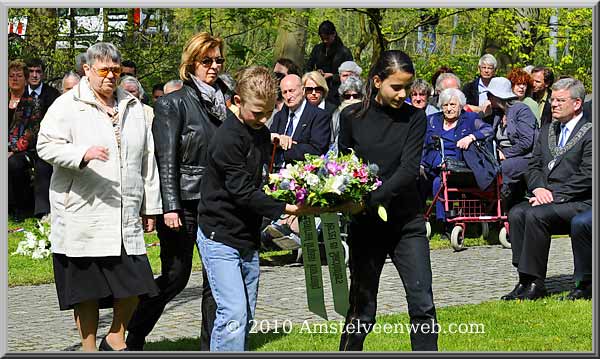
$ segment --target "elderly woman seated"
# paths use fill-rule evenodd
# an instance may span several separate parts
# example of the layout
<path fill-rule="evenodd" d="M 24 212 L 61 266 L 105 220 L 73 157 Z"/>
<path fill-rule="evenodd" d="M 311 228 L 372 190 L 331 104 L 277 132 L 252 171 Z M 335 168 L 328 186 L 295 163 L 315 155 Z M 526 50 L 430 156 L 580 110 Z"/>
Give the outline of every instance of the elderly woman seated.
<path fill-rule="evenodd" d="M 491 138 L 493 131 L 492 127 L 481 119 L 476 113 L 463 111 L 466 104 L 465 94 L 458 89 L 450 88 L 440 92 L 438 105 L 443 111 L 427 117 L 427 127 L 421 164 L 421 176 L 427 184 L 432 183 L 432 186 L 423 187 L 423 199 L 427 196 L 430 187 L 434 196 L 441 187 L 440 168 L 442 161 L 442 150 L 444 158 L 451 158 L 462 160 L 462 150 L 467 150 L 473 141 Z M 439 200 L 436 204 L 436 218 L 441 221 L 445 220 L 444 205 Z M 436 146 L 442 141 L 443 147 Z"/>
<path fill-rule="evenodd" d="M 521 200 L 525 194 L 525 187 L 523 177 L 528 168 L 528 163 L 532 155 L 534 142 L 537 131 L 537 120 L 530 107 L 518 100 L 518 94 L 513 92 L 514 87 L 509 79 L 502 77 L 494 77 L 487 88 L 488 96 L 492 106 L 497 114 L 494 118 L 493 126 L 498 152 L 498 158 L 501 162 L 503 181 L 502 195 L 507 209 Z"/>
<path fill-rule="evenodd" d="M 440 111 L 437 108 L 429 103 L 429 99 L 432 93 L 433 89 L 431 85 L 422 79 L 417 79 L 412 83 L 410 90 L 410 99 L 411 103 L 414 107 L 419 108 L 425 110 L 427 116 L 428 116 Z"/>

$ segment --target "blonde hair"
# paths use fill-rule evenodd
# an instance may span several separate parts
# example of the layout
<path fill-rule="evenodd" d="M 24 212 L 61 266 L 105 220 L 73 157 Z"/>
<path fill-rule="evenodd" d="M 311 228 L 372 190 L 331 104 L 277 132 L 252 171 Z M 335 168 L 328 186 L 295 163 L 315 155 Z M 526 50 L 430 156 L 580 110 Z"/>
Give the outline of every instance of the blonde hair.
<path fill-rule="evenodd" d="M 223 48 L 224 44 L 221 38 L 213 36 L 207 32 L 201 32 L 196 34 L 191 38 L 188 41 L 184 47 L 179 68 L 179 75 L 182 80 L 188 80 L 190 72 L 192 74 L 195 72 L 196 62 L 201 60 L 204 55 L 211 49 L 219 47 L 222 56 L 224 56 L 224 52 Z"/>
<path fill-rule="evenodd" d="M 29 69 L 25 62 L 20 59 L 15 59 L 17 60 L 10 61 L 8 68 L 8 75 L 9 73 L 9 76 L 11 71 L 22 71 L 27 82 L 27 78 L 29 74 Z"/>
<path fill-rule="evenodd" d="M 272 71 L 262 66 L 252 66 L 240 70 L 236 75 L 236 83 L 235 92 L 243 101 L 249 98 L 264 100 L 267 102 L 275 102 L 277 95 L 278 82 L 273 75 Z"/>
<path fill-rule="evenodd" d="M 317 71 L 310 71 L 312 72 L 305 73 L 302 78 L 302 86 L 304 87 L 307 80 L 311 80 L 317 84 L 317 86 L 323 87 L 324 88 L 324 92 L 322 98 L 324 99 L 327 97 L 329 89 L 325 78 Z"/>

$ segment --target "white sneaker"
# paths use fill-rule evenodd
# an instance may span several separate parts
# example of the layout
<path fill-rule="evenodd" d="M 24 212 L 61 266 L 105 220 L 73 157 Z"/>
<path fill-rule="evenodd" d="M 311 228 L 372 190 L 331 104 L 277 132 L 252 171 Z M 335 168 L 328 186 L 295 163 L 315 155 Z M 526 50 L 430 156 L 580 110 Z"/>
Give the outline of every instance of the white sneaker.
<path fill-rule="evenodd" d="M 274 243 L 281 248 L 285 250 L 295 250 L 299 248 L 301 248 L 301 242 L 300 237 L 293 233 L 292 234 L 272 239 L 273 243 Z"/>

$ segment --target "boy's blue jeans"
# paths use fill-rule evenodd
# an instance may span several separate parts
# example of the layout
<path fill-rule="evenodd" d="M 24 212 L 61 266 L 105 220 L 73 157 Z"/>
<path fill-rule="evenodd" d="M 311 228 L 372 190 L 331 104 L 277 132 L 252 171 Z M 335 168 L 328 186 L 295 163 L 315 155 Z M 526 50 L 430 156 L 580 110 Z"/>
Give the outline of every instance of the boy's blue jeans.
<path fill-rule="evenodd" d="M 197 243 L 217 307 L 216 316 L 211 336 L 210 351 L 243 351 L 248 349 L 248 337 L 250 329 L 250 322 L 254 317 L 259 280 L 259 258 L 258 251 L 250 249 L 239 250 L 206 237 L 199 226 L 198 230 Z"/>

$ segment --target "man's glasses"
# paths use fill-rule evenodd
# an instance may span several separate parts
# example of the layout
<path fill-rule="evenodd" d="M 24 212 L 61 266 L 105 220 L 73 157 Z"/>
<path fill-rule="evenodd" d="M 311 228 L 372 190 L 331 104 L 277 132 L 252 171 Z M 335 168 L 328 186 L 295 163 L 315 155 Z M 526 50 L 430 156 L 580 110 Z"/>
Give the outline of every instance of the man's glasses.
<path fill-rule="evenodd" d="M 304 87 L 306 93 L 311 93 L 320 92 L 318 93 L 324 92 L 324 88 L 320 86 L 316 86 L 318 87 Z"/>
<path fill-rule="evenodd" d="M 225 59 L 221 57 L 213 58 L 207 57 L 200 60 L 200 62 L 201 64 L 206 67 L 211 66 L 213 62 L 214 62 L 219 65 L 222 65 L 225 61 Z"/>
<path fill-rule="evenodd" d="M 354 99 L 359 99 L 363 96 L 361 94 L 355 93 L 345 93 L 342 95 L 343 99 L 347 100 Z"/>
<path fill-rule="evenodd" d="M 97 75 L 104 78 L 107 77 L 110 72 L 112 72 L 114 76 L 120 76 L 122 72 L 122 68 L 119 66 L 115 67 L 111 67 L 101 68 L 100 69 L 96 68 L 92 65 L 91 67 L 94 69 Z"/>

